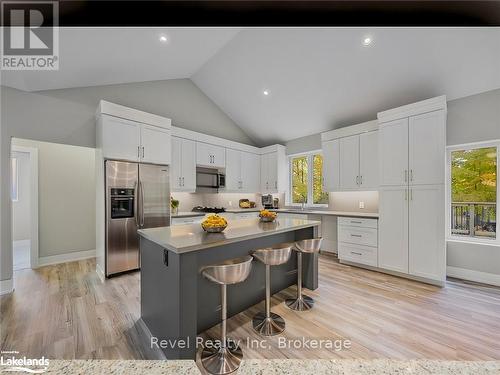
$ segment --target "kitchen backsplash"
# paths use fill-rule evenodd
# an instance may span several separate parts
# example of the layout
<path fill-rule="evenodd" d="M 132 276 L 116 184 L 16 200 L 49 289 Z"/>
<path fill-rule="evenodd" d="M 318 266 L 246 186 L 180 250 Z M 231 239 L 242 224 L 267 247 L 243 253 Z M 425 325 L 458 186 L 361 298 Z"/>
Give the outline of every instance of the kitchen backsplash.
<path fill-rule="evenodd" d="M 206 206 L 225 207 L 227 210 L 232 208 L 237 209 L 239 208 L 239 199 L 247 199 L 256 202 L 256 207 L 261 207 L 261 195 L 259 194 L 222 193 L 188 193 L 174 192 L 170 195 L 175 199 L 179 200 L 179 212 L 191 211 L 194 206 Z"/>
<path fill-rule="evenodd" d="M 180 201 L 179 212 L 191 211 L 194 206 L 211 206 L 239 209 L 239 199 L 248 199 L 251 201 L 255 201 L 258 208 L 261 208 L 261 194 L 220 193 L 187 193 L 173 192 L 172 197 Z M 328 209 L 338 211 L 361 212 L 368 212 L 366 213 L 378 212 L 378 192 L 374 191 L 368 191 L 364 192 L 335 192 L 329 193 L 329 205 Z M 285 206 L 285 194 L 274 194 L 273 197 L 279 198 L 281 208 Z M 360 201 L 364 203 L 364 209 L 359 208 Z"/>

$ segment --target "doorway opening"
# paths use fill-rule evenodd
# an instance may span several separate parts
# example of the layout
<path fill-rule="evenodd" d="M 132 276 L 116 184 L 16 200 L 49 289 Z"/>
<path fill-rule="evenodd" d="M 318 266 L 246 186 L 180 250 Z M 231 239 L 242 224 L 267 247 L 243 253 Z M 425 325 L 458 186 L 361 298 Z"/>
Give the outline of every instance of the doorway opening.
<path fill-rule="evenodd" d="M 14 271 L 31 268 L 35 268 L 38 257 L 38 150 L 34 148 L 11 145 L 11 174 L 11 189 L 10 189 L 12 204 L 12 233 L 13 267 Z"/>

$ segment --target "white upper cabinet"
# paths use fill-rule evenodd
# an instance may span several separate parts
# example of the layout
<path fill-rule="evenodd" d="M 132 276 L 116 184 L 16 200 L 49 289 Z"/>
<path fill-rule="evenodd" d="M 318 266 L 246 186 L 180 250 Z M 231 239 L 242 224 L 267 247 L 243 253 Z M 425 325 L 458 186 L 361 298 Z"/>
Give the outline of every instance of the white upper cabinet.
<path fill-rule="evenodd" d="M 261 185 L 260 192 L 264 194 L 270 194 L 284 192 L 287 190 L 288 168 L 285 147 L 280 145 L 275 146 L 271 146 L 278 150 L 261 154 L 260 157 L 260 183 Z"/>
<path fill-rule="evenodd" d="M 241 151 L 241 171 L 242 189 L 246 192 L 251 193 L 255 193 L 259 192 L 260 188 L 260 179 L 261 175 L 260 170 L 260 156 L 256 154 Z"/>
<path fill-rule="evenodd" d="M 242 188 L 241 171 L 241 152 L 237 150 L 230 149 L 226 149 L 226 160 L 227 158 L 225 176 L 226 174 L 226 185 L 225 190 L 229 192 L 230 191 L 237 191 Z"/>
<path fill-rule="evenodd" d="M 330 192 L 340 191 L 373 190 L 378 190 L 378 170 L 379 166 L 378 159 L 378 124 L 375 120 L 364 123 L 350 126 L 327 132 L 322 134 L 323 167 L 324 181 L 325 189 Z"/>
<path fill-rule="evenodd" d="M 363 190 L 377 190 L 379 185 L 378 178 L 379 180 L 378 146 L 378 131 L 373 131 L 371 132 L 364 133 L 359 136 L 359 160 L 360 164 L 359 168 L 360 180 L 359 187 Z"/>
<path fill-rule="evenodd" d="M 102 115 L 98 123 L 100 127 L 100 134 L 98 133 L 98 139 L 100 135 L 100 147 L 102 148 L 103 157 L 109 159 L 114 159 L 134 161 L 139 161 L 140 155 L 140 124 L 136 122 L 110 116 L 106 115 Z"/>
<path fill-rule="evenodd" d="M 326 191 L 331 192 L 340 190 L 340 152 L 339 139 L 335 139 L 330 141 L 326 141 L 322 143 L 323 161 L 324 189 Z"/>
<path fill-rule="evenodd" d="M 260 184 L 260 160 L 259 155 L 247 152 L 230 149 L 226 149 L 226 191 L 232 191 L 254 193 L 259 192 Z"/>
<path fill-rule="evenodd" d="M 111 159 L 160 164 L 171 164 L 171 142 L 170 129 L 145 124 L 103 114 L 98 121 L 98 146 L 102 149 L 103 157 L 107 159 Z"/>
<path fill-rule="evenodd" d="M 445 126 L 445 115 L 444 110 L 440 110 L 415 116 L 409 117 L 409 182 L 411 185 L 434 184 L 444 184 L 445 170 L 444 166 L 446 141 Z"/>
<path fill-rule="evenodd" d="M 171 120 L 160 116 L 101 100 L 97 110 L 96 146 L 102 153 L 102 158 L 160 164 L 171 164 Z"/>
<path fill-rule="evenodd" d="M 196 189 L 196 142 L 191 140 L 176 137 L 172 137 L 172 155 L 171 178 L 171 185 L 172 191 L 179 191 L 194 192 Z"/>
<path fill-rule="evenodd" d="M 340 139 L 340 186 L 341 190 L 355 190 L 359 188 L 360 184 L 359 161 L 359 136 L 357 135 L 343 138 Z"/>
<path fill-rule="evenodd" d="M 379 159 L 380 181 L 380 186 L 399 186 L 407 183 L 408 179 L 408 118 L 404 118 L 381 124 L 378 132 L 379 144 Z"/>
<path fill-rule="evenodd" d="M 148 125 L 141 125 L 141 161 L 146 163 L 165 164 L 171 164 L 171 147 L 170 145 L 171 141 L 170 130 Z"/>
<path fill-rule="evenodd" d="M 196 161 L 197 165 L 206 167 L 219 168 L 226 168 L 226 161 L 225 157 L 226 151 L 224 147 L 214 145 L 206 143 L 200 142 L 196 142 Z"/>

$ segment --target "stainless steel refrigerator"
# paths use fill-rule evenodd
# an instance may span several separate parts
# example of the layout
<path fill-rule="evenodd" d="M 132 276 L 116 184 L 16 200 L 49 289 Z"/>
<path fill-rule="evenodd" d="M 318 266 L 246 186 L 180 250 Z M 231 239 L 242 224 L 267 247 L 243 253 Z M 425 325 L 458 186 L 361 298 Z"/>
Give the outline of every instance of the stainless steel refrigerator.
<path fill-rule="evenodd" d="M 170 226 L 170 197 L 169 174 L 168 166 L 107 160 L 105 164 L 106 196 L 106 277 L 140 268 L 139 244 L 137 229 Z"/>

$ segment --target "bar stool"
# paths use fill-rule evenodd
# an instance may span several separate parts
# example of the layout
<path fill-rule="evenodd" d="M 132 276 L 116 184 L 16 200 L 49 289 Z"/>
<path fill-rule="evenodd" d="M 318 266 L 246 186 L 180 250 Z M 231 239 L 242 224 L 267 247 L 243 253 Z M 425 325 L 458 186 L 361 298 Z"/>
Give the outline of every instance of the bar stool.
<path fill-rule="evenodd" d="M 291 253 L 294 243 L 283 243 L 270 247 L 256 250 L 252 255 L 256 258 L 264 264 L 265 264 L 266 286 L 265 312 L 258 312 L 253 318 L 253 328 L 260 334 L 266 336 L 272 336 L 283 332 L 285 328 L 285 320 L 279 315 L 270 311 L 271 288 L 270 275 L 270 267 L 280 265 L 287 262 L 290 258 Z"/>
<path fill-rule="evenodd" d="M 253 257 L 249 255 L 242 257 L 228 260 L 218 264 L 203 267 L 200 271 L 204 277 L 211 281 L 221 285 L 221 305 L 222 303 L 221 314 L 222 323 L 221 330 L 221 344 L 219 348 L 204 348 L 201 354 L 201 362 L 203 366 L 209 373 L 219 375 L 231 373 L 238 369 L 243 356 L 240 346 L 232 347 L 228 344 L 226 334 L 227 306 L 227 285 L 236 284 L 246 280 L 251 270 L 251 264 Z"/>
<path fill-rule="evenodd" d="M 287 299 L 286 304 L 290 309 L 298 311 L 303 311 L 310 310 L 314 304 L 314 300 L 310 297 L 302 294 L 302 253 L 317 253 L 321 246 L 322 238 L 316 238 L 312 239 L 308 239 L 295 242 L 295 248 L 293 249 L 297 251 L 298 276 L 297 281 L 297 297 L 294 299 Z"/>

